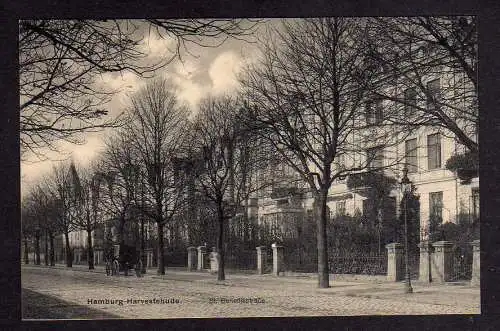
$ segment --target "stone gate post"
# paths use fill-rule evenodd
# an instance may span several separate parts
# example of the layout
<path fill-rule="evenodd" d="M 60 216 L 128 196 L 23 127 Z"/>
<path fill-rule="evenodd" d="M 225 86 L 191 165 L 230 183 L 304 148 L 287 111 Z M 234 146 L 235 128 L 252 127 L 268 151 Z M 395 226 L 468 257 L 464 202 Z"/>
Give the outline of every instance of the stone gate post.
<path fill-rule="evenodd" d="M 404 279 L 404 271 L 403 256 L 404 258 L 403 246 L 399 243 L 391 243 L 386 245 L 388 261 L 387 259 L 387 281 L 400 281 Z"/>
<path fill-rule="evenodd" d="M 96 248 L 98 249 L 94 249 L 94 265 L 101 265 L 103 260 L 103 250 L 100 248 Z"/>
<path fill-rule="evenodd" d="M 280 272 L 284 272 L 283 259 L 284 261 L 284 247 L 275 243 L 272 244 L 273 256 L 273 274 L 278 277 Z"/>
<path fill-rule="evenodd" d="M 431 264 L 432 262 L 432 274 L 433 280 L 439 283 L 443 283 L 451 280 L 452 275 L 453 261 L 452 251 L 453 243 L 448 241 L 439 241 L 432 244 L 434 248 L 434 252 L 432 255 Z"/>
<path fill-rule="evenodd" d="M 471 281 L 471 285 L 475 286 L 479 286 L 480 284 L 480 240 L 475 240 L 472 242 L 473 252 L 472 275 Z"/>
<path fill-rule="evenodd" d="M 155 265 L 153 265 L 153 260 L 154 256 L 153 249 L 149 248 L 147 249 L 145 249 L 146 259 L 146 264 L 147 268 L 151 268 Z"/>
<path fill-rule="evenodd" d="M 266 256 L 267 252 L 266 251 L 266 247 L 264 246 L 258 246 L 257 248 L 256 246 L 257 254 L 257 271 L 260 275 L 265 273 L 267 259 Z"/>
<path fill-rule="evenodd" d="M 198 246 L 197 248 L 198 252 L 198 256 L 197 270 L 200 271 L 204 270 L 205 268 L 204 261 L 204 257 L 206 253 L 206 246 Z"/>
<path fill-rule="evenodd" d="M 197 266 L 197 248 L 193 246 L 191 246 L 187 248 L 188 254 L 188 262 L 187 260 L 188 271 L 192 271 L 196 270 Z"/>
<path fill-rule="evenodd" d="M 215 246 L 213 250 L 210 254 L 210 272 L 213 273 L 217 273 L 219 268 L 220 260 L 220 253 L 216 251 Z"/>
<path fill-rule="evenodd" d="M 432 276 L 431 259 L 433 251 L 433 246 L 427 241 L 423 241 L 419 243 L 419 256 L 420 254 L 419 261 L 419 281 L 423 282 L 428 283 L 432 282 Z"/>

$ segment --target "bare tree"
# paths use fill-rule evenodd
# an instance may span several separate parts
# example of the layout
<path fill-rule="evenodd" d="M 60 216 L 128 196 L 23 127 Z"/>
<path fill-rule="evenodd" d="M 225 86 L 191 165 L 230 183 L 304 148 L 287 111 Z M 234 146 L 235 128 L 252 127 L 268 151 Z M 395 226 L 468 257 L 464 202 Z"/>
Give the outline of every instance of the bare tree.
<path fill-rule="evenodd" d="M 100 73 L 129 71 L 145 77 L 180 56 L 187 43 L 194 43 L 205 47 L 217 46 L 228 37 L 245 38 L 252 34 L 258 21 L 224 19 L 208 20 L 177 20 L 156 19 L 147 21 L 119 20 L 20 20 L 19 39 L 20 107 L 21 143 L 22 158 L 26 158 L 26 153 L 33 154 L 39 159 L 44 159 L 44 149 L 57 150 L 57 142 L 63 140 L 77 144 L 85 142 L 82 133 L 100 130 L 121 125 L 119 118 L 107 118 L 108 112 L 106 105 L 115 91 L 95 84 Z M 144 37 L 144 33 L 148 26 L 150 30 L 155 28 L 160 36 L 173 38 L 175 46 L 170 55 L 153 62 L 147 58 L 148 54 L 141 46 Z"/>
<path fill-rule="evenodd" d="M 89 269 L 94 269 L 94 260 L 93 233 L 104 224 L 104 211 L 105 211 L 101 197 L 102 191 L 106 184 L 105 182 L 106 178 L 105 174 L 97 170 L 97 164 L 92 167 L 85 169 L 81 169 L 78 173 L 75 167 L 75 171 L 74 176 L 78 179 L 74 181 L 80 186 L 79 188 L 81 194 L 77 203 L 77 211 L 74 218 L 74 225 L 76 230 L 84 230 L 87 234 L 87 253 Z"/>
<path fill-rule="evenodd" d="M 38 187 L 34 187 L 29 193 L 26 199 L 24 207 L 26 212 L 25 217 L 25 222 L 30 225 L 31 231 L 32 236 L 34 241 L 34 252 L 35 258 L 34 265 L 40 265 L 40 241 L 42 233 L 42 226 L 46 213 L 43 204 L 44 203 L 42 194 Z"/>
<path fill-rule="evenodd" d="M 245 214 L 247 210 L 247 202 L 251 194 L 264 187 L 263 183 L 252 181 L 258 170 L 265 167 L 267 155 L 258 152 L 257 139 L 243 122 L 241 104 L 234 98 L 227 96 L 216 98 L 209 98 L 201 102 L 199 111 L 194 120 L 192 134 L 193 157 L 199 161 L 199 170 L 195 172 L 198 186 L 202 194 L 215 208 L 217 227 L 217 236 L 216 245 L 220 258 L 218 273 L 218 280 L 225 280 L 224 262 L 225 252 L 224 245 L 229 220 L 239 213 Z M 265 150 L 261 144 L 261 150 Z"/>
<path fill-rule="evenodd" d="M 57 232 L 63 233 L 65 241 L 66 261 L 66 267 L 72 267 L 73 253 L 69 240 L 69 233 L 74 230 L 74 225 L 75 213 L 78 211 L 76 207 L 79 199 L 78 197 L 80 193 L 71 169 L 71 164 L 61 163 L 59 165 L 54 167 L 53 171 L 47 179 L 46 178 L 47 195 L 54 204 L 50 207 L 53 212 L 54 227 Z"/>
<path fill-rule="evenodd" d="M 389 118 L 396 126 L 405 126 L 407 130 L 415 130 L 423 126 L 433 126 L 443 134 L 452 136 L 472 153 L 478 155 L 478 142 L 477 137 L 479 121 L 479 113 L 477 97 L 477 26 L 475 17 L 408 17 L 403 18 L 372 18 L 370 37 L 366 39 L 368 48 L 372 50 L 371 57 L 384 74 L 378 83 L 367 86 L 374 94 L 395 102 L 398 106 Z"/>
<path fill-rule="evenodd" d="M 21 203 L 21 228 L 23 240 L 23 259 L 25 264 L 29 264 L 29 245 L 28 243 L 31 239 L 33 235 L 33 231 L 35 220 L 33 214 L 30 210 L 30 206 L 27 199 L 23 199 Z"/>
<path fill-rule="evenodd" d="M 361 75 L 366 85 L 375 80 L 376 76 L 370 69 L 371 63 L 363 44 L 366 32 L 365 19 L 323 18 L 297 21 L 283 21 L 280 28 L 270 30 L 267 41 L 263 42 L 262 57 L 258 63 L 249 67 L 242 78 L 243 88 L 251 103 L 249 120 L 274 147 L 288 165 L 294 169 L 309 186 L 313 194 L 317 226 L 317 236 L 319 287 L 329 287 L 329 274 L 326 224 L 328 217 L 327 198 L 329 190 L 336 180 L 348 174 L 387 167 L 394 163 L 394 155 L 386 165 L 376 164 L 382 148 L 386 147 L 390 139 L 387 131 L 383 127 L 383 119 L 368 112 L 372 107 L 365 104 L 373 98 L 359 82 Z"/>
<path fill-rule="evenodd" d="M 150 207 L 143 211 L 156 222 L 158 233 L 158 274 L 165 274 L 164 255 L 164 228 L 167 223 L 171 222 L 174 216 L 184 203 L 184 194 L 175 181 L 173 160 L 178 157 L 182 144 L 187 122 L 187 109 L 178 103 L 172 87 L 166 80 L 154 80 L 130 99 L 132 103 L 129 112 L 129 122 L 127 126 L 127 135 L 131 144 L 130 146 L 137 154 L 146 174 L 147 203 Z"/>
<path fill-rule="evenodd" d="M 57 226 L 57 215 L 58 209 L 57 211 L 56 201 L 50 196 L 46 195 L 47 201 L 46 207 L 48 212 L 48 217 L 47 221 L 44 226 L 46 232 L 46 236 L 48 240 L 48 261 L 51 267 L 55 265 L 55 249 L 54 240 L 55 236 L 59 233 Z M 46 253 L 47 255 L 47 248 Z"/>
<path fill-rule="evenodd" d="M 50 195 L 47 183 L 47 178 L 42 178 L 36 185 L 32 187 L 28 194 L 24 199 L 24 203 L 22 206 L 23 211 L 28 220 L 31 219 L 31 223 L 30 227 L 33 231 L 35 242 L 35 255 L 36 263 L 40 263 L 40 241 L 43 236 L 44 242 L 44 260 L 46 265 L 54 265 L 54 236 L 57 231 L 57 225 L 55 220 L 57 211 L 53 199 Z"/>
<path fill-rule="evenodd" d="M 102 180 L 103 192 L 101 197 L 103 210 L 106 219 L 115 221 L 109 225 L 114 225 L 117 231 L 118 239 L 118 243 L 121 245 L 125 244 L 125 237 L 131 233 L 126 233 L 129 226 L 130 217 L 133 211 L 138 187 L 138 182 L 141 164 L 138 156 L 131 147 L 131 142 L 124 130 L 118 130 L 115 134 L 109 137 L 106 142 L 106 147 L 101 158 L 99 168 L 104 169 L 97 172 Z"/>

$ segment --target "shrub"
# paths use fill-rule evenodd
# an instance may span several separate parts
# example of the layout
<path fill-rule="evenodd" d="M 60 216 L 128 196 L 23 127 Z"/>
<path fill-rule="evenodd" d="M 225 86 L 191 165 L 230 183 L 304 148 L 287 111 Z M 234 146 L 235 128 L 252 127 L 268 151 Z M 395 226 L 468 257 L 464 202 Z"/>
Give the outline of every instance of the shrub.
<path fill-rule="evenodd" d="M 477 154 L 469 151 L 463 154 L 457 154 L 450 157 L 447 161 L 445 166 L 449 170 L 456 173 L 461 180 L 461 184 L 469 184 L 473 178 L 478 176 L 479 164 L 479 159 Z"/>

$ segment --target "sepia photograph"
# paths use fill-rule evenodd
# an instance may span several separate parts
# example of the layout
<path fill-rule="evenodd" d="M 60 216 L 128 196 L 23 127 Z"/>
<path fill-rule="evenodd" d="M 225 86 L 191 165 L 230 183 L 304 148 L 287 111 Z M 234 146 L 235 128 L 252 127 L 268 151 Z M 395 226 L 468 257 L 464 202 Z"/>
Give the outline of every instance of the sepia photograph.
<path fill-rule="evenodd" d="M 479 115 L 478 96 L 478 37 L 476 16 L 370 17 L 61 20 L 57 19 L 20 20 L 18 37 L 21 176 L 21 300 L 23 320 L 140 319 L 481 314 L 480 277 Z"/>

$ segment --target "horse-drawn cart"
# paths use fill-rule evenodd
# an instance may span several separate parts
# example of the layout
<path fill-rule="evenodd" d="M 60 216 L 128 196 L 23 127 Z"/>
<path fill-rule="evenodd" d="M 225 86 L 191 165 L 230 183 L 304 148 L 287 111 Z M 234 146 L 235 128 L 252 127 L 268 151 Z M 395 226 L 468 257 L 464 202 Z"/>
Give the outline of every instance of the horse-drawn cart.
<path fill-rule="evenodd" d="M 126 277 L 131 269 L 135 269 L 137 277 L 141 277 L 142 261 L 141 262 L 139 251 L 136 250 L 135 246 L 131 246 L 123 244 L 121 244 L 119 248 L 119 253 L 117 257 L 112 254 L 108 255 L 106 262 L 106 275 L 114 275 L 118 276 L 120 272 L 123 272 Z"/>

